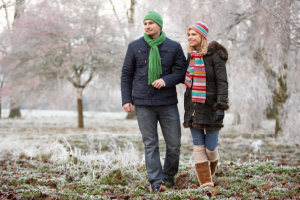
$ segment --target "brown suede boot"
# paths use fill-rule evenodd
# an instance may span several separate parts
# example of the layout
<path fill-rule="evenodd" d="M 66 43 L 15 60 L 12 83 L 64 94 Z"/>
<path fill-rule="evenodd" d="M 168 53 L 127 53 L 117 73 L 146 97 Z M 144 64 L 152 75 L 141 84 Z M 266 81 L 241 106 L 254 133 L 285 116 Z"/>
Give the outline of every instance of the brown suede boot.
<path fill-rule="evenodd" d="M 218 160 L 217 160 L 213 162 L 210 162 L 210 166 L 211 174 L 212 178 L 214 176 L 217 170 L 217 168 Z"/>
<path fill-rule="evenodd" d="M 211 173 L 209 163 L 208 161 L 201 163 L 197 163 L 195 164 L 195 168 L 199 182 L 201 187 L 213 187 L 213 185 Z"/>
<path fill-rule="evenodd" d="M 217 170 L 217 167 L 218 161 L 220 158 L 218 152 L 218 147 L 215 147 L 217 148 L 213 151 L 209 151 L 207 148 L 206 151 L 208 157 L 208 161 L 210 161 L 210 168 L 212 177 L 214 176 Z"/>

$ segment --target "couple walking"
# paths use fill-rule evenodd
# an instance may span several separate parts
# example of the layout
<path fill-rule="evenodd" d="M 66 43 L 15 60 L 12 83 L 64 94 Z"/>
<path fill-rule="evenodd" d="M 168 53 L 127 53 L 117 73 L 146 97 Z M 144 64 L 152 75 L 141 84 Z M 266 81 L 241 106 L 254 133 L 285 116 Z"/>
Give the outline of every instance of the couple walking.
<path fill-rule="evenodd" d="M 207 36 L 209 29 L 203 22 L 197 22 L 189 27 L 187 34 L 189 43 L 188 48 L 188 58 L 187 61 L 180 44 L 168 38 L 163 31 L 163 20 L 160 14 L 152 10 L 144 17 L 144 36 L 130 43 L 128 47 L 122 70 L 121 82 L 122 102 L 125 112 L 132 112 L 135 106 L 138 123 L 141 132 L 145 150 L 146 167 L 149 181 L 151 185 L 150 191 L 155 193 L 163 189 L 165 184 L 174 186 L 174 177 L 178 171 L 181 141 L 181 128 L 177 102 L 176 84 L 185 83 L 186 89 L 184 96 L 184 106 L 185 110 L 183 127 L 190 128 L 193 139 L 195 166 L 196 173 L 201 187 L 213 187 L 213 176 L 216 172 L 219 156 L 217 147 L 218 143 L 219 130 L 223 127 L 224 110 L 228 109 L 228 84 L 225 64 L 228 58 L 227 50 L 221 45 L 214 41 L 208 45 Z M 158 144 L 159 140 L 156 126 L 159 121 L 166 144 L 166 155 L 163 169 L 162 169 Z"/>

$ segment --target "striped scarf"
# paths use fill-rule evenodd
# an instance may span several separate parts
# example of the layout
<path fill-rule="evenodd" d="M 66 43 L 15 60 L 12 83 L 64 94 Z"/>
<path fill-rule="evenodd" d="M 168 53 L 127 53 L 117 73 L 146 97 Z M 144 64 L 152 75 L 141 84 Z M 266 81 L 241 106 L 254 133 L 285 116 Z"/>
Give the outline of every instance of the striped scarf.
<path fill-rule="evenodd" d="M 197 52 L 198 51 L 194 51 L 192 52 L 191 53 L 191 57 L 189 66 L 186 73 L 185 84 L 188 88 L 192 88 L 192 102 L 201 103 L 205 103 L 206 97 L 206 74 L 205 67 L 202 55 Z"/>

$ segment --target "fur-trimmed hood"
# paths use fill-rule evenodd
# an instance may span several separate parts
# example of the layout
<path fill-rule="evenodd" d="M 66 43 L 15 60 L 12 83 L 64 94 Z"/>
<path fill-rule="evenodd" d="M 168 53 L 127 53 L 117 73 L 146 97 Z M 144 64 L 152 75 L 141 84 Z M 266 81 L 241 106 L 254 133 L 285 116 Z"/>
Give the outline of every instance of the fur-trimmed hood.
<path fill-rule="evenodd" d="M 215 41 L 211 41 L 213 42 L 209 43 L 208 51 L 208 55 L 214 52 L 217 52 L 223 60 L 225 60 L 226 63 L 228 59 L 228 52 L 226 48 L 222 45 Z"/>

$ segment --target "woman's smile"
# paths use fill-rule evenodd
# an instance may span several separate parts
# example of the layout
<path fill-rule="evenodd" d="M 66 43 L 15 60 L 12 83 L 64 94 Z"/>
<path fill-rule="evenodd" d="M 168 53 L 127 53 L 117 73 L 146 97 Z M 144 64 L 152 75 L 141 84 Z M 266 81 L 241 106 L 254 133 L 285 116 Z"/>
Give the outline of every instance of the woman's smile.
<path fill-rule="evenodd" d="M 201 42 L 202 38 L 201 40 L 201 35 L 194 30 L 191 29 L 189 30 L 187 36 L 188 34 L 188 41 L 191 46 L 196 46 L 194 47 L 201 45 Z"/>

